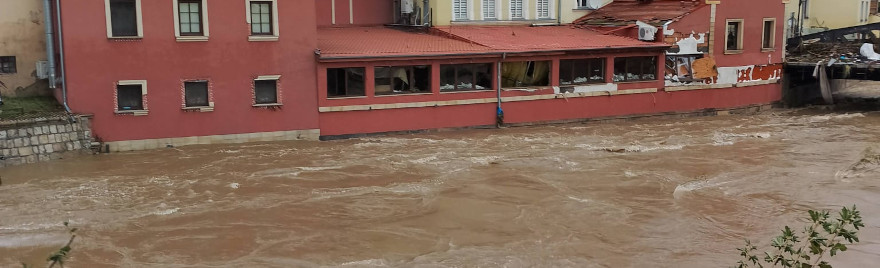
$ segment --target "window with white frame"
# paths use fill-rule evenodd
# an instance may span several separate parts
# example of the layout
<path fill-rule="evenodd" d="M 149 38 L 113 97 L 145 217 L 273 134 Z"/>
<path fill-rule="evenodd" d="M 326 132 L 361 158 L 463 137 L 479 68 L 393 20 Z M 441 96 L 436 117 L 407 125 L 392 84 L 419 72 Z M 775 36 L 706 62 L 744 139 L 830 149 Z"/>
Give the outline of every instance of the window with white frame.
<path fill-rule="evenodd" d="M 483 14 L 483 19 L 497 19 L 497 14 L 496 9 L 497 7 L 496 0 L 483 0 L 482 2 Z"/>
<path fill-rule="evenodd" d="M 510 0 L 509 5 L 510 11 L 510 15 L 511 19 L 524 19 L 524 6 L 523 1 L 525 0 Z"/>
<path fill-rule="evenodd" d="M 547 19 L 551 18 L 551 15 L 550 0 L 536 0 L 536 5 L 537 17 L 540 19 Z"/>
<path fill-rule="evenodd" d="M 280 104 L 278 96 L 278 81 L 281 77 L 276 75 L 274 76 L 263 76 L 257 77 L 254 81 L 254 105 L 276 105 Z"/>
<path fill-rule="evenodd" d="M 175 33 L 178 41 L 191 41 L 206 40 L 209 35 L 208 24 L 208 17 L 207 0 L 174 0 L 174 5 Z"/>
<path fill-rule="evenodd" d="M 577 0 L 577 8 L 580 9 L 592 9 L 599 8 L 593 4 L 594 1 L 592 0 Z"/>
<path fill-rule="evenodd" d="M 144 80 L 125 80 L 116 82 L 116 113 L 143 113 L 147 110 L 145 97 L 147 93 L 147 82 Z"/>
<path fill-rule="evenodd" d="M 105 0 L 105 10 L 107 34 L 108 38 L 141 38 L 143 32 L 141 10 L 141 0 Z"/>
<path fill-rule="evenodd" d="M 247 21 L 250 33 L 249 40 L 252 41 L 274 41 L 278 40 L 279 34 L 279 28 L 278 5 L 277 0 L 246 0 Z"/>
<path fill-rule="evenodd" d="M 453 0 L 453 6 L 452 10 L 453 14 L 453 20 L 467 20 L 469 19 L 468 8 L 468 0 Z"/>
<path fill-rule="evenodd" d="M 762 50 L 770 50 L 775 48 L 775 41 L 776 31 L 775 33 L 776 26 L 776 22 L 775 18 L 765 18 L 763 21 Z"/>

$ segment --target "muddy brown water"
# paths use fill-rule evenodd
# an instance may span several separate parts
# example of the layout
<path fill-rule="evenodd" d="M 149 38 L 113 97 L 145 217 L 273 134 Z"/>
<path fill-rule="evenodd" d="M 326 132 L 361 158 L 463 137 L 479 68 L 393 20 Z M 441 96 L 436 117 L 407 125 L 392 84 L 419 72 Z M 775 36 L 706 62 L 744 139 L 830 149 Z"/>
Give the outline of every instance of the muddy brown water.
<path fill-rule="evenodd" d="M 747 238 L 766 247 L 770 237 L 786 224 L 801 228 L 806 209 L 833 209 L 857 203 L 866 221 L 861 243 L 831 260 L 835 267 L 877 267 L 880 260 L 880 164 L 854 164 L 880 150 L 880 113 L 821 114 L 816 112 L 778 111 L 759 115 L 577 124 L 375 137 L 325 142 L 290 142 L 177 148 L 81 157 L 0 170 L 0 267 L 16 267 L 20 261 L 37 263 L 68 240 L 61 223 L 68 220 L 80 230 L 67 267 L 726 267 L 738 260 L 736 248 Z"/>

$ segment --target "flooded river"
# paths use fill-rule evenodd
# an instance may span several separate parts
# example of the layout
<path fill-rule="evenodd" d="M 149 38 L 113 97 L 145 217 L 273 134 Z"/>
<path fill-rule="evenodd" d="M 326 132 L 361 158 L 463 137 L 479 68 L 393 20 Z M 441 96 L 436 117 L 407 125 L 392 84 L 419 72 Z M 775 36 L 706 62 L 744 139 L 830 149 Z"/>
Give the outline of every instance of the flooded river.
<path fill-rule="evenodd" d="M 758 115 L 579 124 L 402 135 L 323 142 L 291 142 L 214 146 L 200 146 L 82 157 L 0 170 L 0 267 L 15 267 L 21 261 L 37 263 L 68 240 L 61 222 L 68 221 L 80 230 L 67 267 L 676 267 L 727 267 L 734 264 L 745 237 L 766 246 L 770 237 L 786 224 L 801 228 L 807 209 L 833 209 L 857 203 L 865 220 L 861 243 L 831 260 L 835 267 L 876 267 L 880 253 L 880 162 L 855 163 L 880 153 L 880 114 L 821 114 L 817 112 L 779 111 Z"/>

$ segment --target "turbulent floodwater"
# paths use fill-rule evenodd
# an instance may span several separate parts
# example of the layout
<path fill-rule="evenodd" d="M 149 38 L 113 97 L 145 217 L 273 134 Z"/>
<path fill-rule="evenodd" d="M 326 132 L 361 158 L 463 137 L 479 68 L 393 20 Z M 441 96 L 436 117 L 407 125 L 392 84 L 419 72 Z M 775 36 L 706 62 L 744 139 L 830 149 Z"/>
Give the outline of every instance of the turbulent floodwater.
<path fill-rule="evenodd" d="M 876 267 L 880 257 L 880 163 L 856 163 L 880 150 L 880 114 L 818 114 L 814 112 L 779 111 L 760 115 L 580 124 L 390 136 L 323 142 L 297 142 L 191 147 L 82 157 L 0 170 L 0 267 L 14 267 L 21 261 L 37 263 L 68 240 L 61 223 L 68 220 L 80 229 L 68 267 L 612 267 L 728 267 L 738 260 L 737 248 L 746 237 L 763 245 L 785 224 L 800 227 L 807 209 L 836 209 L 843 205 L 858 204 L 867 225 L 860 234 L 863 242 L 831 260 L 835 267 Z"/>

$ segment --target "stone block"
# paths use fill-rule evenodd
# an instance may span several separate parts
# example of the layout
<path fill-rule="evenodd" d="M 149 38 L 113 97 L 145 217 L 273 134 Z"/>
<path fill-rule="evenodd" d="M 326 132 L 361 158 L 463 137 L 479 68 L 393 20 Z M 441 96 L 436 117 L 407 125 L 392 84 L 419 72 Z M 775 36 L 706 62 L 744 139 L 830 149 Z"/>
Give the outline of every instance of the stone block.
<path fill-rule="evenodd" d="M 77 140 L 79 139 L 77 133 L 73 132 L 67 134 L 69 140 Z"/>
<path fill-rule="evenodd" d="M 23 140 L 25 139 L 23 138 L 17 138 L 13 140 L 14 147 L 23 147 L 24 145 Z"/>
<path fill-rule="evenodd" d="M 73 145 L 73 150 L 79 150 L 83 148 L 82 145 L 82 143 L 78 142 L 74 142 L 72 143 Z"/>
<path fill-rule="evenodd" d="M 17 134 L 17 130 L 8 130 L 4 131 L 7 133 L 7 139 L 9 139 L 16 138 L 18 133 Z"/>
<path fill-rule="evenodd" d="M 58 133 L 58 130 L 56 125 L 53 125 L 49 126 L 49 129 L 51 134 L 55 134 Z"/>
<path fill-rule="evenodd" d="M 6 131 L 0 131 L 0 139 L 5 139 L 3 140 L 7 139 L 8 135 L 8 132 Z"/>
<path fill-rule="evenodd" d="M 20 156 L 29 156 L 33 154 L 34 154 L 33 149 L 30 147 L 19 147 L 18 150 Z"/>
<path fill-rule="evenodd" d="M 38 127 L 34 128 L 34 135 L 40 135 L 44 134 L 41 127 Z"/>
<path fill-rule="evenodd" d="M 40 143 L 38 137 L 39 136 L 33 136 L 29 138 L 24 138 L 27 139 L 31 142 L 29 143 L 34 145 Z"/>
<path fill-rule="evenodd" d="M 50 131 L 49 126 L 42 126 L 42 130 L 44 134 L 49 134 Z"/>
<path fill-rule="evenodd" d="M 84 137 L 89 137 L 90 139 L 91 135 L 91 131 L 87 130 L 86 130 L 82 132 Z"/>
<path fill-rule="evenodd" d="M 46 154 L 50 154 L 54 152 L 55 152 L 54 148 L 52 144 L 41 145 L 42 149 L 43 147 L 43 152 L 48 153 Z"/>
<path fill-rule="evenodd" d="M 49 143 L 49 136 L 47 135 L 42 135 L 40 136 L 39 137 L 39 142 L 42 143 Z"/>
<path fill-rule="evenodd" d="M 26 129 L 18 129 L 18 136 L 21 137 L 27 137 L 29 136 Z"/>
<path fill-rule="evenodd" d="M 57 138 L 57 134 L 50 134 L 52 135 L 47 135 L 49 136 L 48 139 L 48 143 L 54 143 L 58 142 Z"/>
<path fill-rule="evenodd" d="M 63 134 L 59 134 L 57 142 L 66 142 L 70 140 L 69 138 L 69 134 L 65 134 L 67 133 Z"/>
<path fill-rule="evenodd" d="M 22 162 L 24 163 L 33 164 L 31 163 L 36 163 L 38 160 L 37 156 L 35 155 L 31 155 L 23 158 L 26 159 Z"/>
<path fill-rule="evenodd" d="M 53 144 L 52 147 L 54 152 L 60 152 L 65 151 L 66 147 L 65 149 L 64 143 L 55 143 L 57 144 Z"/>
<path fill-rule="evenodd" d="M 28 146 L 35 145 L 37 144 L 31 143 L 32 139 L 26 138 L 22 138 L 23 142 L 23 146 Z"/>
<path fill-rule="evenodd" d="M 38 157 L 37 161 L 40 162 L 45 162 L 50 160 L 50 157 L 47 155 L 38 155 Z"/>

